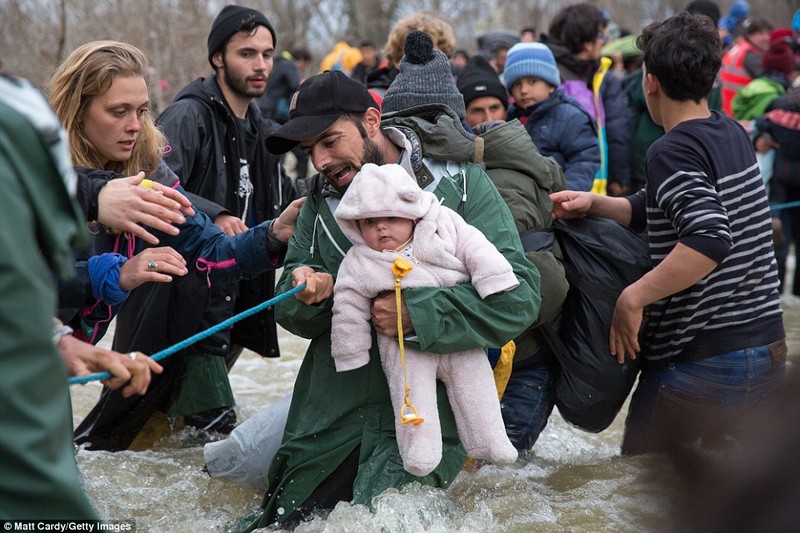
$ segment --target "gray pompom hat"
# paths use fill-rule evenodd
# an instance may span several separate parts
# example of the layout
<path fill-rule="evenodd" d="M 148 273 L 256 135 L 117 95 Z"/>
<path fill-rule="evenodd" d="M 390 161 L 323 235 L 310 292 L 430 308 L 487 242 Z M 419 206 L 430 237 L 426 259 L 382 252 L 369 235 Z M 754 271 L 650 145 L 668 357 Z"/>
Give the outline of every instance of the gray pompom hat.
<path fill-rule="evenodd" d="M 407 35 L 404 45 L 404 56 L 399 65 L 399 73 L 385 93 L 382 102 L 382 113 L 390 113 L 407 109 L 411 107 L 428 104 L 444 104 L 451 108 L 463 120 L 466 114 L 463 96 L 456 88 L 448 59 L 442 52 L 434 49 L 431 37 L 422 31 L 414 30 Z"/>

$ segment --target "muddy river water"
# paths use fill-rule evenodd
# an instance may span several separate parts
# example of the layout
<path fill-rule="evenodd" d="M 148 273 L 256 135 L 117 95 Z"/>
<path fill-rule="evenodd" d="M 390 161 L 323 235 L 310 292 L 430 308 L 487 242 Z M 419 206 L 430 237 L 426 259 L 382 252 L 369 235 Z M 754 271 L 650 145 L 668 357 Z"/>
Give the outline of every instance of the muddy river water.
<path fill-rule="evenodd" d="M 463 471 L 448 490 L 434 489 L 413 484 L 399 491 L 390 491 L 376 498 L 373 509 L 342 503 L 325 519 L 316 519 L 297 528 L 298 532 L 526 532 L 615 532 L 661 531 L 673 522 L 674 505 L 680 497 L 672 482 L 676 475 L 672 467 L 657 456 L 621 457 L 619 451 L 626 406 L 609 429 L 599 434 L 586 433 L 570 426 L 555 412 L 531 453 L 512 466 L 500 468 L 488 465 L 474 471 Z M 250 487 L 213 479 L 201 471 L 204 463 L 200 436 L 186 428 L 171 432 L 156 424 L 141 442 L 143 449 L 114 453 L 78 450 L 77 458 L 87 491 L 104 519 L 136 521 L 137 531 L 170 532 L 201 532 L 224 531 L 260 505 L 262 493 Z M 240 422 L 290 392 L 307 342 L 281 330 L 282 359 L 263 359 L 246 351 L 230 373 Z M 95 383 L 71 388 L 76 425 L 92 407 L 102 387 Z M 800 352 L 800 304 L 784 305 L 791 355 Z"/>

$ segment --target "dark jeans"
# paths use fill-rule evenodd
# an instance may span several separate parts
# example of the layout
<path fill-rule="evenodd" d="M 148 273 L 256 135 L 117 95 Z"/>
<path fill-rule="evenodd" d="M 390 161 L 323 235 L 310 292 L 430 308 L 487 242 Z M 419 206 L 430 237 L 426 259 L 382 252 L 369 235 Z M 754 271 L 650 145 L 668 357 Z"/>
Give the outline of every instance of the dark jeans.
<path fill-rule="evenodd" d="M 700 440 L 704 446 L 724 438 L 748 410 L 765 400 L 772 399 L 781 387 L 785 371 L 785 343 L 782 354 L 766 345 L 722 354 L 694 361 L 679 361 L 657 366 L 645 366 L 632 399 L 626 421 L 622 449 L 623 454 L 635 454 L 672 451 Z"/>
<path fill-rule="evenodd" d="M 529 366 L 514 367 L 501 402 L 501 409 L 507 435 L 517 450 L 524 451 L 532 449 L 539 435 L 546 425 L 554 405 L 551 393 L 554 376 L 554 370 L 546 366 Z"/>

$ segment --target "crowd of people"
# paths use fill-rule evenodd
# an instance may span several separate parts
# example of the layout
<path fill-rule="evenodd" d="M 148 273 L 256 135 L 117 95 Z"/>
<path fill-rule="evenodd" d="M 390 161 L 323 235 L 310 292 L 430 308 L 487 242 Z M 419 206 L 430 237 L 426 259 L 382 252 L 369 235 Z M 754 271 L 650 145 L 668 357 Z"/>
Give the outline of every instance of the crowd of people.
<path fill-rule="evenodd" d="M 6 73 L 0 77 L 0 173 L 4 188 L 0 241 L 10 253 L 0 261 L 0 394 L 4 475 L 0 479 L 0 519 L 98 519 L 80 484 L 72 443 L 94 450 L 127 450 L 156 412 L 211 434 L 227 435 L 238 425 L 228 372 L 245 347 L 265 357 L 280 357 L 276 324 L 310 342 L 297 376 L 280 446 L 268 465 L 268 490 L 260 510 L 236 526 L 244 532 L 277 523 L 290 528 L 345 501 L 368 504 L 382 491 L 412 482 L 447 488 L 469 458 L 505 464 L 532 450 L 556 403 L 554 381 L 561 371 L 552 338 L 564 321 L 570 264 L 556 242 L 538 249 L 524 245 L 519 234 L 547 230 L 554 221 L 599 216 L 629 227 L 647 241 L 652 269 L 618 296 L 607 336 L 611 364 L 640 359 L 641 370 L 627 416 L 621 452 L 630 455 L 719 446 L 750 409 L 778 399 L 787 369 L 787 351 L 781 305 L 790 246 L 800 235 L 800 101 L 800 16 L 785 25 L 750 16 L 747 2 L 737 0 L 725 18 L 712 0 L 694 0 L 677 16 L 647 25 L 636 39 L 638 63 L 627 73 L 602 53 L 614 26 L 607 13 L 587 2 L 563 7 L 542 34 L 527 26 L 517 36 L 500 32 L 483 35 L 473 56 L 458 46 L 450 23 L 429 13 L 416 13 L 395 23 L 382 51 L 372 41 L 338 42 L 315 75 L 304 77 L 313 58 L 302 48 L 279 52 L 279 35 L 263 12 L 230 4 L 218 13 L 208 33 L 209 75 L 187 84 L 157 118 L 150 111 L 148 59 L 134 45 L 96 40 L 76 48 L 58 68 L 47 86 L 49 105 L 31 85 Z M 306 288 L 270 309 L 196 343 L 160 365 L 147 356 L 302 284 Z M 73 432 L 70 419 L 67 377 L 110 371 L 97 404 Z M 95 345 L 116 319 L 112 351 Z M 800 296 L 800 275 L 796 270 L 792 293 Z M 288 152 L 295 158 L 292 176 L 286 171 Z"/>

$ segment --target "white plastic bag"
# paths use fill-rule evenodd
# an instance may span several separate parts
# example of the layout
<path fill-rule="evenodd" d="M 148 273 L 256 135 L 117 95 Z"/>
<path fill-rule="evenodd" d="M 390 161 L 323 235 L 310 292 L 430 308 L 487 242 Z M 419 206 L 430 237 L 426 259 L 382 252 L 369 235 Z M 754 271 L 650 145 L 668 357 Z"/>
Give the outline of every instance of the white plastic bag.
<path fill-rule="evenodd" d="M 268 484 L 267 476 L 269 467 L 281 443 L 292 397 L 290 394 L 277 402 L 267 406 L 235 428 L 225 440 L 204 444 L 204 456 L 207 471 L 211 477 L 225 479 L 235 483 L 251 485 L 258 489 L 266 491 Z"/>

